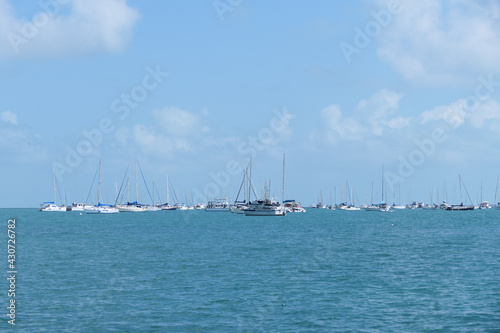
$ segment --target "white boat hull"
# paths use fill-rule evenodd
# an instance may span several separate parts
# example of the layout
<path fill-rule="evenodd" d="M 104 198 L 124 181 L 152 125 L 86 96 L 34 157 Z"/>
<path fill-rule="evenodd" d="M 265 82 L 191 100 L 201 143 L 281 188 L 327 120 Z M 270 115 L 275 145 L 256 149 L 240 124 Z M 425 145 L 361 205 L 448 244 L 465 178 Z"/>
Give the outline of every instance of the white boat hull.
<path fill-rule="evenodd" d="M 228 207 L 226 208 L 205 208 L 205 211 L 208 212 L 230 212 L 230 208 Z"/>
<path fill-rule="evenodd" d="M 286 212 L 285 211 L 281 209 L 277 210 L 257 210 L 247 209 L 243 211 L 246 216 L 286 216 Z"/>
<path fill-rule="evenodd" d="M 95 207 L 86 208 L 85 211 L 86 214 L 112 214 L 119 213 L 119 211 L 118 209 L 114 207 L 98 206 L 93 206 Z"/>

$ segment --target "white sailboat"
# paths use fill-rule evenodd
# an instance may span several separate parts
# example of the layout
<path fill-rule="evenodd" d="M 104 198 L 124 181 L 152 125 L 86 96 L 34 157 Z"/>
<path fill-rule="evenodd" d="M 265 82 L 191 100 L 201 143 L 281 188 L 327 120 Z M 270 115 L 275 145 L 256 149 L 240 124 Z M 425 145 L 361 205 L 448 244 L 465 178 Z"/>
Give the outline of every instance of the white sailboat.
<path fill-rule="evenodd" d="M 248 171 L 248 167 L 243 170 L 243 178 L 237 195 L 235 200 L 231 206 L 230 205 L 230 209 L 231 213 L 240 214 L 244 214 L 243 210 L 248 208 L 247 194 L 247 190 L 249 187 L 248 183 L 249 183 Z M 244 200 L 242 201 L 238 201 L 242 188 L 244 192 L 243 195 Z"/>
<path fill-rule="evenodd" d="M 54 195 L 53 201 L 49 202 L 43 202 L 40 207 L 39 211 L 44 212 L 63 212 L 67 211 L 66 207 L 64 206 L 59 206 L 55 204 L 56 200 L 56 186 L 55 173 L 53 168 L 53 197 Z"/>
<path fill-rule="evenodd" d="M 120 212 L 147 212 L 148 210 L 147 206 L 138 203 L 138 172 L 137 159 L 136 161 L 136 201 L 132 202 L 128 201 L 126 204 L 120 204 L 116 205 Z M 128 178 L 128 189 L 130 189 L 129 183 L 130 179 L 130 175 Z"/>
<path fill-rule="evenodd" d="M 494 206 L 494 207 L 496 210 L 500 210 L 500 202 L 498 202 L 497 201 L 497 196 L 499 180 L 500 175 L 497 175 L 497 180 L 495 193 L 494 202 L 497 202 Z"/>
<path fill-rule="evenodd" d="M 88 214 L 108 214 L 119 213 L 119 210 L 111 205 L 103 204 L 100 203 L 101 172 L 101 161 L 100 159 L 99 166 L 99 170 L 98 191 L 98 202 L 96 205 L 92 206 L 86 206 L 84 211 Z"/>
<path fill-rule="evenodd" d="M 382 164 L 382 199 L 379 205 L 379 211 L 382 212 L 390 212 L 390 205 L 387 204 L 384 200 L 385 189 L 384 186 L 384 167 Z"/>
<path fill-rule="evenodd" d="M 263 199 L 257 199 L 249 203 L 248 208 L 242 210 L 246 216 L 286 216 L 286 212 L 282 205 L 277 202 L 270 199 L 269 194 L 270 189 L 268 188 L 266 183 L 264 186 L 264 195 Z M 251 188 L 251 183 L 252 157 L 250 160 L 250 179 L 249 183 Z M 251 190 L 249 187 L 249 194 Z"/>
<path fill-rule="evenodd" d="M 366 211 L 379 211 L 379 207 L 377 205 L 373 204 L 374 200 L 373 195 L 373 183 L 372 181 L 371 188 L 371 203 L 370 205 L 366 205 L 362 208 Z"/>
<path fill-rule="evenodd" d="M 167 174 L 167 198 L 166 203 L 160 206 L 162 210 L 176 210 L 176 207 L 169 204 L 170 189 L 169 184 L 169 177 Z"/>
<path fill-rule="evenodd" d="M 481 182 L 481 202 L 478 207 L 480 209 L 488 209 L 492 208 L 489 202 L 490 201 L 483 201 L 482 194 L 483 190 L 482 181 Z"/>
<path fill-rule="evenodd" d="M 285 200 L 285 177 L 286 173 L 285 162 L 285 154 L 283 154 L 283 171 L 282 192 L 283 208 L 288 214 L 288 212 L 292 213 L 299 212 L 304 213 L 307 211 L 303 207 L 301 203 L 296 201 L 297 200 Z M 330 196 L 331 197 L 331 193 Z M 330 199 L 331 202 L 331 198 Z"/>
<path fill-rule="evenodd" d="M 355 192 L 353 187 L 350 194 L 349 192 L 348 194 L 349 189 L 349 185 L 347 179 L 346 182 L 346 199 L 349 199 L 352 204 L 344 203 L 343 202 L 339 208 L 344 211 L 360 211 L 361 209 L 360 207 L 356 207 L 355 202 Z"/>
<path fill-rule="evenodd" d="M 392 209 L 396 209 L 401 210 L 406 209 L 406 206 L 404 205 L 393 203 L 392 208 Z M 399 204 L 401 201 L 401 186 L 399 183 L 398 192 L 398 198 Z M 394 188 L 394 193 L 395 191 L 395 186 Z M 395 197 L 395 194 L 394 195 Z"/>

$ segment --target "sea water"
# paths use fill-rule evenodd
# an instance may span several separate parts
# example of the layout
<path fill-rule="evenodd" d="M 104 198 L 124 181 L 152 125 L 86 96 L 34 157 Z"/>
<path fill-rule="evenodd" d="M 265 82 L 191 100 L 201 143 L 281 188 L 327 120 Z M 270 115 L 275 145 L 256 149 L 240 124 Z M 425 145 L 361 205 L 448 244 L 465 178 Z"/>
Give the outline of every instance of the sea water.
<path fill-rule="evenodd" d="M 15 267 L 16 271 L 15 326 L 9 325 L 9 281 L 4 278 L 0 286 L 2 317 L 0 331 L 39 332 L 329 332 L 361 331 L 366 332 L 500 332 L 500 210 L 458 212 L 415 210 L 403 210 L 390 213 L 309 209 L 307 213 L 291 213 L 284 217 L 249 217 L 228 213 L 210 213 L 203 211 L 170 211 L 92 215 L 76 212 L 39 212 L 33 209 L 2 209 L 0 214 L 3 237 L 1 266 L 4 276 L 8 277 L 8 219 L 16 218 Z"/>

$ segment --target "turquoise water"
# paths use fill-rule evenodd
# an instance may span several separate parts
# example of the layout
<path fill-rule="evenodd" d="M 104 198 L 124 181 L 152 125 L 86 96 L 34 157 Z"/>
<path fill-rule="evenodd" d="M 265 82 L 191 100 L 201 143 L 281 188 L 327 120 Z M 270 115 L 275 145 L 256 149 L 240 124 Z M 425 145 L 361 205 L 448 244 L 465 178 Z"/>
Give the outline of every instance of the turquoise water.
<path fill-rule="evenodd" d="M 188 332 L 343 332 L 347 331 L 378 332 L 500 332 L 500 211 L 447 212 L 443 211 L 403 210 L 392 213 L 313 210 L 281 217 L 248 217 L 227 213 L 207 213 L 203 211 L 172 211 L 103 215 L 81 215 L 75 212 L 61 213 L 41 213 L 35 210 L 0 210 L 4 242 L 1 268 L 7 277 L 7 219 L 16 217 L 16 332 L 104 332 L 108 331 L 129 332 L 151 331 Z M 7 320 L 9 282 L 4 278 L 0 291 L 3 311 L 0 331 L 12 329 Z"/>

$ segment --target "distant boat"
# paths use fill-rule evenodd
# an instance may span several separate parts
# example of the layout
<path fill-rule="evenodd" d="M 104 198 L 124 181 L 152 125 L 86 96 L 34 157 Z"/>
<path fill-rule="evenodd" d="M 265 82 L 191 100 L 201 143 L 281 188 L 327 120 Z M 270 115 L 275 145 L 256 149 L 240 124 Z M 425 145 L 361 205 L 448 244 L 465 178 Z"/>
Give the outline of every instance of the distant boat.
<path fill-rule="evenodd" d="M 247 202 L 245 200 L 243 201 L 235 201 L 230 207 L 230 209 L 231 213 L 240 214 L 244 214 L 243 210 L 248 208 Z"/>
<path fill-rule="evenodd" d="M 306 209 L 303 208 L 300 202 L 298 202 L 294 200 L 285 200 L 283 205 L 285 210 L 288 212 L 306 212 Z"/>
<path fill-rule="evenodd" d="M 53 201 L 49 202 L 43 202 L 40 207 L 39 211 L 44 212 L 63 212 L 67 211 L 67 209 L 64 205 L 59 207 L 56 203 L 55 205 L 56 197 L 56 186 L 55 173 L 53 168 L 53 194 L 54 198 Z"/>
<path fill-rule="evenodd" d="M 499 180 L 500 175 L 497 175 L 497 180 L 495 194 L 494 202 L 496 202 L 498 203 L 493 207 L 497 210 L 500 210 L 500 202 L 498 202 L 497 201 L 497 196 Z"/>
<path fill-rule="evenodd" d="M 463 204 L 462 195 L 462 184 L 464 187 L 464 189 L 470 201 L 470 197 L 465 187 L 465 183 L 464 185 L 460 175 L 459 176 L 460 194 L 461 200 L 461 204 L 449 205 L 447 205 L 444 209 L 448 211 L 467 211 L 474 210 L 476 206 L 472 205 L 465 205 Z"/>
<path fill-rule="evenodd" d="M 87 206 L 85 203 L 72 203 L 71 207 L 69 207 L 71 211 L 84 211 Z"/>
<path fill-rule="evenodd" d="M 164 204 L 160 206 L 162 210 L 176 210 L 176 207 L 174 206 L 172 206 L 167 203 Z"/>
<path fill-rule="evenodd" d="M 379 207 L 377 205 L 373 205 L 373 204 L 371 205 L 367 205 L 362 208 L 366 211 L 379 211 Z"/>
<path fill-rule="evenodd" d="M 147 210 L 150 211 L 161 211 L 162 209 L 161 207 L 154 205 L 150 205 L 152 206 L 147 206 Z"/>
<path fill-rule="evenodd" d="M 389 212 L 390 210 L 390 205 L 386 204 L 385 201 L 382 201 L 379 205 L 379 211 L 382 212 Z"/>
<path fill-rule="evenodd" d="M 452 211 L 467 211 L 474 210 L 475 207 L 472 205 L 466 206 L 468 205 L 463 205 L 463 203 L 459 205 L 448 205 L 445 209 L 445 210 Z"/>
<path fill-rule="evenodd" d="M 264 189 L 264 194 L 262 199 L 257 199 L 249 202 L 248 207 L 249 208 L 243 209 L 245 216 L 286 216 L 286 211 L 280 203 L 270 199 L 270 189 L 265 182 Z M 252 192 L 251 191 L 252 159 L 250 157 L 249 168 L 249 186 L 248 193 Z"/>
<path fill-rule="evenodd" d="M 230 206 L 228 201 L 226 197 L 221 199 L 214 199 L 213 201 L 209 201 L 205 209 L 206 212 L 230 212 Z"/>
<path fill-rule="evenodd" d="M 185 203 L 179 204 L 177 203 L 174 207 L 177 209 L 175 210 L 179 210 L 183 211 L 186 210 L 190 210 L 190 207 L 184 204 Z"/>
<path fill-rule="evenodd" d="M 479 209 L 488 209 L 492 208 L 489 202 L 487 201 L 482 201 L 479 206 Z"/>
<path fill-rule="evenodd" d="M 243 209 L 244 214 L 247 216 L 285 216 L 286 212 L 284 208 L 277 202 L 273 202 L 269 199 L 255 200 L 251 202 L 247 209 Z"/>
<path fill-rule="evenodd" d="M 98 203 L 97 205 L 91 206 L 87 206 L 85 209 L 86 214 L 110 214 L 119 213 L 119 210 L 111 205 Z"/>
<path fill-rule="evenodd" d="M 248 174 L 251 161 L 250 159 L 248 167 L 243 170 L 243 178 L 235 200 L 231 206 L 230 205 L 230 209 L 231 213 L 240 214 L 244 214 L 243 209 L 247 209 L 248 207 L 248 203 L 250 200 L 250 192 L 247 192 L 251 189 L 250 179 Z M 243 190 L 243 196 L 244 200 L 240 201 L 238 201 L 242 188 Z"/>
<path fill-rule="evenodd" d="M 353 206 L 347 205 L 347 207 L 346 205 L 344 209 L 343 207 L 343 210 L 348 211 L 360 211 L 361 209 L 361 208 Z"/>
<path fill-rule="evenodd" d="M 99 162 L 99 169 L 98 190 L 98 202 L 96 205 L 90 206 L 86 206 L 85 209 L 86 214 L 108 214 L 119 213 L 119 210 L 111 205 L 103 204 L 100 203 L 100 198 L 101 176 L 101 159 Z M 95 176 L 94 179 L 95 181 Z"/>
<path fill-rule="evenodd" d="M 145 205 L 140 204 L 136 201 L 134 202 L 128 202 L 125 204 L 116 205 L 116 206 L 120 212 L 144 212 L 148 211 L 148 207 Z"/>
<path fill-rule="evenodd" d="M 115 207 L 121 212 L 147 212 L 148 210 L 148 206 L 143 204 L 138 203 L 138 171 L 140 167 L 137 160 L 136 159 L 135 174 L 136 182 L 135 186 L 136 192 L 136 200 L 132 202 L 130 202 L 130 201 L 125 204 L 116 204 L 116 201 L 115 203 Z M 126 173 L 128 174 L 127 179 L 127 192 L 131 191 L 130 190 L 130 166 L 129 166 Z M 142 169 L 141 172 L 142 174 Z M 118 202 L 118 197 L 117 200 Z"/>
<path fill-rule="evenodd" d="M 53 202 L 45 202 L 43 203 L 42 203 L 40 208 L 39 211 L 46 212 L 55 212 L 55 211 L 59 212 L 63 212 L 67 211 L 67 210 L 65 206 L 59 206 L 57 205 Z"/>
<path fill-rule="evenodd" d="M 387 204 L 384 200 L 385 189 L 384 184 L 384 167 L 382 164 L 382 200 L 379 204 L 379 211 L 382 212 L 390 212 L 390 205 Z"/>

